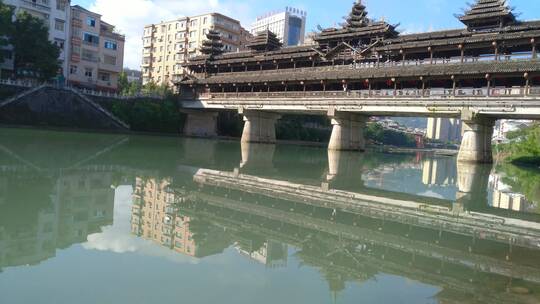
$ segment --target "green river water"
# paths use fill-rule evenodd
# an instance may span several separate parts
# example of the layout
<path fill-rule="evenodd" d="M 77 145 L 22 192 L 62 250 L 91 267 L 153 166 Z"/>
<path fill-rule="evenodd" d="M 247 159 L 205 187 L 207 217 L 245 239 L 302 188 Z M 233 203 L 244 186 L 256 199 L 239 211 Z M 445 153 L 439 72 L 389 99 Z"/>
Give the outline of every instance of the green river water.
<path fill-rule="evenodd" d="M 287 145 L 242 145 L 238 142 L 160 137 L 94 134 L 12 129 L 0 129 L 0 304 L 34 303 L 100 303 L 225 303 L 229 304 L 272 303 L 540 303 L 540 172 L 504 164 L 488 165 L 456 164 L 455 158 L 422 154 L 401 154 L 329 152 L 322 148 Z"/>

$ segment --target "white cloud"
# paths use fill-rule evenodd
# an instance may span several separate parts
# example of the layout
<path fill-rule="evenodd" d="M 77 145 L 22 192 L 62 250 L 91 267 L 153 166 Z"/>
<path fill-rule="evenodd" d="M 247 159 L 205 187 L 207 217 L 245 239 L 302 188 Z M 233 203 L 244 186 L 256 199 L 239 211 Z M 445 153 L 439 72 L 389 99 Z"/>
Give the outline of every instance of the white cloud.
<path fill-rule="evenodd" d="M 126 35 L 125 57 L 124 66 L 132 68 L 140 69 L 142 49 L 142 34 L 145 25 L 165 21 L 173 20 L 180 17 L 213 12 L 223 13 L 241 21 L 243 26 L 246 28 L 253 19 L 250 7 L 250 0 L 241 1 L 227 0 L 112 0 L 96 0 L 88 9 L 102 15 L 104 20 L 116 26 L 121 33 Z"/>

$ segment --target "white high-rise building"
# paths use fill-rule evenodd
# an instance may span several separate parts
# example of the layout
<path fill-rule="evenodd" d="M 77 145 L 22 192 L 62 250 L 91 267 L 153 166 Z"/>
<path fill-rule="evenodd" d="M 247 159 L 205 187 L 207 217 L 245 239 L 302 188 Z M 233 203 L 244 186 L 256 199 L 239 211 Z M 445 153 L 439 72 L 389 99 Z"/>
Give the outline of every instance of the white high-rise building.
<path fill-rule="evenodd" d="M 70 0 L 4 0 L 3 3 L 15 7 L 15 14 L 25 12 L 35 17 L 42 19 L 49 28 L 49 40 L 59 46 L 61 50 L 59 58 L 65 76 L 67 76 L 67 72 L 68 68 L 67 51 L 69 48 L 69 35 L 70 4 Z M 13 70 L 13 61 L 3 65 L 1 69 L 9 70 Z M 12 56 L 8 56 L 9 60 Z"/>
<path fill-rule="evenodd" d="M 273 32 L 280 40 L 283 44 L 283 46 L 295 46 L 304 44 L 307 12 L 295 8 L 287 7 L 282 11 L 271 12 L 258 17 L 252 25 L 251 34 L 255 35 L 259 32 L 267 30 Z"/>

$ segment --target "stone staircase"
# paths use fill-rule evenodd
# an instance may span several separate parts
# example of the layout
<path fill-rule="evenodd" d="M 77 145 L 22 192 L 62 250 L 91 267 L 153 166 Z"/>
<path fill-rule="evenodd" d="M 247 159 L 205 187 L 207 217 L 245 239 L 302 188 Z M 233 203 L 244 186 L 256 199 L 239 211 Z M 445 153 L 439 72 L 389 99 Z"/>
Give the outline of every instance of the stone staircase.
<path fill-rule="evenodd" d="M 47 87 L 48 86 L 44 84 L 39 86 L 38 86 L 22 92 L 3 101 L 0 101 L 0 108 L 1 108 L 10 104 L 22 98 L 38 91 L 42 89 Z"/>
<path fill-rule="evenodd" d="M 28 115 L 38 115 L 36 111 L 42 111 L 51 107 L 55 109 L 55 115 L 63 115 L 58 113 L 58 107 L 65 103 L 66 108 L 72 108 L 74 104 L 86 104 L 85 111 L 95 112 L 109 120 L 109 124 L 115 125 L 117 129 L 129 130 L 130 126 L 97 103 L 74 88 L 68 87 L 60 88 L 50 85 L 45 84 L 31 88 L 27 90 L 0 102 L 0 118 L 4 113 L 4 121 L 7 115 L 7 124 L 19 124 L 10 120 L 9 115 L 14 108 L 24 108 L 21 103 L 26 103 L 28 108 L 35 113 L 28 113 Z M 63 118 L 77 121 L 76 112 L 66 112 Z M 26 120 L 24 124 L 30 123 Z M 49 120 L 56 119 L 51 117 Z M 18 111 L 27 111 L 19 109 Z"/>
<path fill-rule="evenodd" d="M 113 120 L 120 125 L 127 129 L 130 129 L 130 126 L 121 120 L 92 100 L 77 90 L 71 87 L 66 90 L 68 90 L 72 92 L 80 98 L 86 102 L 94 107 L 94 108 Z"/>

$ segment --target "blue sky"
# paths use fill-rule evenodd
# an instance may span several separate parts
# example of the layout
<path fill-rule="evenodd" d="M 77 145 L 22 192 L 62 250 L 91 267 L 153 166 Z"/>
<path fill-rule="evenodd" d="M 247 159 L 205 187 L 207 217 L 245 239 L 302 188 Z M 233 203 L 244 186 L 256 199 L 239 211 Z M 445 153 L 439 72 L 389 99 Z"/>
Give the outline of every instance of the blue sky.
<path fill-rule="evenodd" d="M 215 11 L 224 13 L 241 21 L 247 29 L 257 15 L 261 15 L 268 11 L 282 9 L 287 5 L 308 11 L 307 31 L 315 30 L 318 24 L 324 27 L 332 26 L 342 21 L 342 17 L 349 13 L 353 0 L 200 0 L 72 0 L 72 4 L 77 4 L 102 14 L 105 20 L 118 26 L 119 30 L 127 35 L 126 63 L 129 67 L 138 68 L 140 49 L 132 50 L 139 47 L 142 30 L 145 24 L 155 23 L 183 15 L 191 15 Z M 369 16 L 374 19 L 383 19 L 394 24 L 400 23 L 399 30 L 403 32 L 417 32 L 429 30 L 445 29 L 463 27 L 453 15 L 463 11 L 472 0 L 364 0 L 368 8 Z M 522 20 L 540 19 L 540 0 L 508 0 L 510 6 L 515 7 L 515 11 Z"/>

